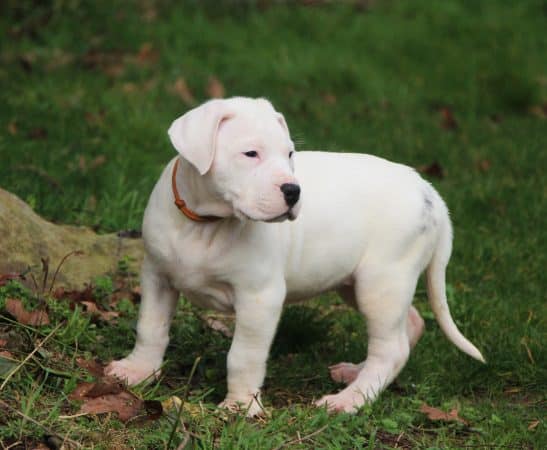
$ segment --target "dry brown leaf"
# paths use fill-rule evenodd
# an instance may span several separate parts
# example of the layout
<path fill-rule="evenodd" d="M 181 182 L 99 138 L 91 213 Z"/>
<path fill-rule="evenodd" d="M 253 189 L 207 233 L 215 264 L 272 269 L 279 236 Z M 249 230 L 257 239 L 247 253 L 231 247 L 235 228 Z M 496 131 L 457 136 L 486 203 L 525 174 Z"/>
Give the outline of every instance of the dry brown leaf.
<path fill-rule="evenodd" d="M 85 300 L 80 302 L 80 304 L 84 305 L 86 309 L 86 312 L 99 317 L 105 321 L 108 321 L 119 316 L 119 312 L 113 311 L 105 311 L 100 309 L 94 301 L 89 301 Z"/>
<path fill-rule="evenodd" d="M 35 140 L 41 140 L 47 138 L 48 134 L 47 130 L 44 128 L 40 127 L 36 127 L 36 128 L 31 129 L 28 134 L 28 138 Z"/>
<path fill-rule="evenodd" d="M 99 362 L 95 360 L 87 360 L 83 358 L 76 358 L 76 364 L 81 368 L 88 371 L 92 375 L 96 377 L 104 377 L 104 366 Z"/>
<path fill-rule="evenodd" d="M 438 110 L 441 116 L 441 124 L 442 128 L 449 130 L 458 130 L 459 126 L 456 120 L 452 111 L 449 107 L 442 107 Z"/>
<path fill-rule="evenodd" d="M 50 450 L 50 447 L 45 444 L 41 442 L 38 442 L 40 443 L 35 444 L 30 448 L 33 450 Z M 63 447 L 61 448 L 66 448 L 64 447 Z"/>
<path fill-rule="evenodd" d="M 149 23 L 155 21 L 157 18 L 158 14 L 156 9 L 155 9 L 154 5 L 150 4 L 148 4 L 144 6 L 142 14 L 142 17 L 144 21 Z"/>
<path fill-rule="evenodd" d="M 91 169 L 95 169 L 100 166 L 103 165 L 106 161 L 106 156 L 104 155 L 99 155 L 93 159 L 89 164 L 89 168 Z"/>
<path fill-rule="evenodd" d="M 102 52 L 97 50 L 91 49 L 82 57 L 82 64 L 86 69 L 100 70 L 106 75 L 114 78 L 119 77 L 125 72 L 125 60 L 126 58 L 123 52 L 118 51 Z"/>
<path fill-rule="evenodd" d="M 87 161 L 84 155 L 79 155 L 78 162 L 78 166 L 81 171 L 86 171 L 87 169 Z"/>
<path fill-rule="evenodd" d="M 216 77 L 212 76 L 210 76 L 208 81 L 207 90 L 206 90 L 209 97 L 214 98 L 223 98 L 225 95 L 225 89 L 222 83 Z"/>
<path fill-rule="evenodd" d="M 72 63 L 75 59 L 75 56 L 71 53 L 69 53 L 59 48 L 54 48 L 49 55 L 47 59 L 47 62 L 45 66 L 46 70 L 51 71 L 65 66 Z"/>
<path fill-rule="evenodd" d="M 521 392 L 521 388 L 519 387 L 512 387 L 505 389 L 504 393 L 509 394 L 515 394 Z"/>
<path fill-rule="evenodd" d="M 528 430 L 533 430 L 540 424 L 540 420 L 536 419 L 537 420 L 533 420 L 528 426 Z"/>
<path fill-rule="evenodd" d="M 17 134 L 18 130 L 17 123 L 14 121 L 10 121 L 7 126 L 8 133 L 12 135 L 12 136 Z"/>
<path fill-rule="evenodd" d="M 225 323 L 214 316 L 203 314 L 201 317 L 207 325 L 211 329 L 220 333 L 227 337 L 233 337 L 233 332 L 231 328 Z"/>
<path fill-rule="evenodd" d="M 100 110 L 99 112 L 95 113 L 90 112 L 86 112 L 84 116 L 87 123 L 92 126 L 100 126 L 104 125 L 104 121 L 106 114 L 105 110 Z"/>
<path fill-rule="evenodd" d="M 8 359 L 15 360 L 15 356 L 10 352 L 6 350 L 0 350 L 0 357 L 6 358 Z"/>
<path fill-rule="evenodd" d="M 543 119 L 547 118 L 547 102 L 541 105 L 532 106 L 529 110 L 530 113 L 535 116 Z"/>
<path fill-rule="evenodd" d="M 439 421 L 458 422 L 466 425 L 469 423 L 461 417 L 459 417 L 457 408 L 453 408 L 449 413 L 445 412 L 437 408 L 428 405 L 424 403 L 420 406 L 420 411 L 426 414 L 430 420 Z"/>
<path fill-rule="evenodd" d="M 434 161 L 434 162 L 428 165 L 424 165 L 417 167 L 417 171 L 421 173 L 429 175 L 429 176 L 437 178 L 442 179 L 445 177 L 445 171 L 443 167 L 436 161 Z"/>
<path fill-rule="evenodd" d="M 27 311 L 23 305 L 21 300 L 12 298 L 6 299 L 5 308 L 11 315 L 15 317 L 18 322 L 27 325 L 33 326 L 37 326 L 46 325 L 50 323 L 48 315 L 46 311 L 42 310 Z"/>
<path fill-rule="evenodd" d="M 152 44 L 148 42 L 144 42 L 141 46 L 137 54 L 136 59 L 139 64 L 144 65 L 153 63 L 157 61 L 159 57 L 158 51 L 154 49 Z"/>
<path fill-rule="evenodd" d="M 93 383 L 85 382 L 80 383 L 69 396 L 70 399 L 83 402 L 78 413 L 88 414 L 117 413 L 120 420 L 124 422 L 134 418 L 155 419 L 162 414 L 161 403 L 153 401 L 143 401 L 127 390 L 120 381 L 107 377 Z"/>
<path fill-rule="evenodd" d="M 56 289 L 53 294 L 54 298 L 59 299 L 69 299 L 75 302 L 79 302 L 85 300 L 91 300 L 93 297 L 93 287 L 87 283 L 84 288 L 80 290 L 65 290 L 62 286 Z"/>
<path fill-rule="evenodd" d="M 325 93 L 323 96 L 324 102 L 330 105 L 332 105 L 336 104 L 337 100 L 337 98 L 334 94 L 330 93 Z"/>
<path fill-rule="evenodd" d="M 188 86 L 184 78 L 181 77 L 176 80 L 171 89 L 186 105 L 191 106 L 195 104 L 195 99 Z"/>
<path fill-rule="evenodd" d="M 121 393 L 125 389 L 121 381 L 119 380 L 108 377 L 104 377 L 95 382 L 94 384 L 85 394 L 86 397 L 95 398 L 108 395 L 116 395 Z"/>
<path fill-rule="evenodd" d="M 21 274 L 12 272 L 13 273 L 8 273 L 0 275 L 0 286 L 4 286 L 6 284 L 10 281 L 14 280 L 21 279 L 23 278 Z"/>
<path fill-rule="evenodd" d="M 4 348 L 6 346 L 7 342 L 7 340 L 5 339 L 0 339 L 0 348 Z"/>
<path fill-rule="evenodd" d="M 100 397 L 85 399 L 78 413 L 97 414 L 113 412 L 117 413 L 120 420 L 125 422 L 136 416 L 143 405 L 143 401 L 137 398 L 129 392 L 122 392 L 115 395 L 106 395 Z"/>
<path fill-rule="evenodd" d="M 491 166 L 491 162 L 487 159 L 483 159 L 477 162 L 477 168 L 482 172 L 487 172 L 490 170 Z"/>

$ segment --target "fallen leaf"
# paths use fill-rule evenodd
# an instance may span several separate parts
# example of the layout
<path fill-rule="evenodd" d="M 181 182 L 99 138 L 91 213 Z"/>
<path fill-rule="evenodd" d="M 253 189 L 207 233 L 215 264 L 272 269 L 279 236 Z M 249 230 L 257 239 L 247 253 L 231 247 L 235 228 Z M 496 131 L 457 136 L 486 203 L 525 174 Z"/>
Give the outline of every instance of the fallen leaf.
<path fill-rule="evenodd" d="M 202 320 L 206 323 L 209 328 L 220 333 L 226 337 L 233 337 L 233 332 L 231 328 L 227 324 L 220 320 L 214 315 L 202 314 L 201 316 Z"/>
<path fill-rule="evenodd" d="M 120 420 L 125 422 L 136 416 L 143 406 L 143 402 L 130 393 L 128 392 L 122 392 L 115 395 L 108 395 L 94 398 L 86 399 L 80 408 L 79 413 L 90 414 L 97 414 L 113 412 L 117 413 Z"/>
<path fill-rule="evenodd" d="M 81 171 L 84 172 L 87 170 L 87 161 L 85 156 L 83 155 L 79 155 L 78 162 L 78 166 Z"/>
<path fill-rule="evenodd" d="M 332 105 L 336 104 L 337 100 L 337 98 L 334 94 L 330 93 L 325 93 L 323 96 L 324 102 L 330 105 Z"/>
<path fill-rule="evenodd" d="M 159 55 L 158 51 L 154 49 L 152 43 L 146 42 L 141 45 L 136 57 L 138 63 L 142 65 L 154 63 L 158 60 Z"/>
<path fill-rule="evenodd" d="M 188 86 L 184 78 L 181 77 L 176 80 L 171 89 L 186 105 L 191 106 L 195 104 L 195 99 Z"/>
<path fill-rule="evenodd" d="M 15 356 L 10 352 L 6 350 L 0 350 L 0 357 L 12 360 L 15 360 Z"/>
<path fill-rule="evenodd" d="M 119 312 L 113 311 L 105 311 L 99 308 L 94 301 L 89 301 L 86 300 L 78 302 L 86 307 L 86 312 L 99 317 L 105 321 L 109 321 L 119 316 Z"/>
<path fill-rule="evenodd" d="M 94 113 L 90 112 L 86 112 L 84 116 L 87 123 L 92 126 L 100 126 L 104 125 L 104 121 L 106 114 L 107 113 L 103 110 L 98 111 L 100 112 Z"/>
<path fill-rule="evenodd" d="M 18 130 L 17 123 L 14 121 L 12 121 L 8 123 L 7 128 L 8 132 L 13 136 L 17 134 Z"/>
<path fill-rule="evenodd" d="M 22 69 L 26 72 L 32 72 L 35 59 L 34 55 L 28 54 L 26 55 L 21 55 L 19 58 L 19 65 L 20 63 Z"/>
<path fill-rule="evenodd" d="M 41 442 L 40 442 L 36 444 L 34 444 L 31 448 L 30 446 L 31 450 L 51 450 L 52 447 L 49 446 Z M 61 448 L 62 447 L 57 447 L 59 448 Z M 55 447 L 53 447 L 53 448 L 57 448 Z"/>
<path fill-rule="evenodd" d="M 449 130 L 458 130 L 459 126 L 456 120 L 452 111 L 449 107 L 444 106 L 439 108 L 439 112 L 441 116 L 441 124 L 442 128 Z"/>
<path fill-rule="evenodd" d="M 507 388 L 504 392 L 508 394 L 515 394 L 521 392 L 521 388 L 519 387 L 509 387 L 511 388 Z"/>
<path fill-rule="evenodd" d="M 443 167 L 436 161 L 434 161 L 434 162 L 428 165 L 424 165 L 417 167 L 417 171 L 424 174 L 437 178 L 442 179 L 445 177 L 445 172 Z"/>
<path fill-rule="evenodd" d="M 100 70 L 108 76 L 114 78 L 120 77 L 125 71 L 125 56 L 123 52 L 117 51 L 103 52 L 93 49 L 89 49 L 83 56 L 81 60 L 84 68 L 95 70 Z"/>
<path fill-rule="evenodd" d="M 76 358 L 76 364 L 81 368 L 88 371 L 92 375 L 96 377 L 104 377 L 104 367 L 99 361 L 93 360 L 87 360 L 83 358 Z"/>
<path fill-rule="evenodd" d="M 48 134 L 47 130 L 41 127 L 37 127 L 30 130 L 27 136 L 31 139 L 36 140 L 41 140 L 47 138 Z"/>
<path fill-rule="evenodd" d="M 86 392 L 85 395 L 86 397 L 95 398 L 108 395 L 115 395 L 119 394 L 125 390 L 123 385 L 120 380 L 104 377 L 95 382 Z"/>
<path fill-rule="evenodd" d="M 458 415 L 458 411 L 455 407 L 448 413 L 443 411 L 439 409 L 428 405 L 424 403 L 420 406 L 420 411 L 426 414 L 430 420 L 436 421 L 457 422 L 467 425 L 469 423 Z"/>
<path fill-rule="evenodd" d="M 93 288 L 90 284 L 86 284 L 84 288 L 79 290 L 66 290 L 62 287 L 57 288 L 54 292 L 53 297 L 57 299 L 67 299 L 71 300 L 75 302 L 80 302 L 84 300 L 93 300 Z"/>
<path fill-rule="evenodd" d="M 540 420 L 536 419 L 537 420 L 533 420 L 528 426 L 528 430 L 533 430 L 540 424 Z"/>
<path fill-rule="evenodd" d="M 0 339 L 0 348 L 4 348 L 7 343 L 7 340 L 5 339 Z"/>
<path fill-rule="evenodd" d="M 46 325 L 50 323 L 48 315 L 46 311 L 42 310 L 27 311 L 23 305 L 21 300 L 17 299 L 9 298 L 6 299 L 5 308 L 11 315 L 15 317 L 18 322 L 27 325 L 33 326 L 37 326 Z"/>
<path fill-rule="evenodd" d="M 0 275 L 0 287 L 3 286 L 12 280 L 23 279 L 23 276 L 19 273 L 12 273 L 14 272 Z"/>
<path fill-rule="evenodd" d="M 487 159 L 482 159 L 477 162 L 477 168 L 482 172 L 487 172 L 490 170 L 491 166 L 491 162 Z"/>
<path fill-rule="evenodd" d="M 59 48 L 54 48 L 48 56 L 47 61 L 45 68 L 49 71 L 54 70 L 72 63 L 75 59 L 75 56 L 71 53 L 69 53 Z"/>
<path fill-rule="evenodd" d="M 177 396 L 172 396 L 162 402 L 161 403 L 163 410 L 173 416 L 178 416 L 180 408 L 182 407 L 184 413 L 195 419 L 201 416 L 203 412 L 199 405 L 197 404 L 186 402 L 183 403 L 181 399 Z"/>
<path fill-rule="evenodd" d="M 100 166 L 103 165 L 106 161 L 106 156 L 104 155 L 99 155 L 93 159 L 89 164 L 89 168 L 91 169 L 95 169 Z"/>
<path fill-rule="evenodd" d="M 216 77 L 212 76 L 210 76 L 208 81 L 207 90 L 206 90 L 209 97 L 214 98 L 223 98 L 225 95 L 225 89 L 222 83 Z"/>
<path fill-rule="evenodd" d="M 142 14 L 142 17 L 144 21 L 149 23 L 154 21 L 156 20 L 158 15 L 157 11 L 153 5 L 151 4 L 146 4 L 144 7 Z"/>
<path fill-rule="evenodd" d="M 96 382 L 81 382 L 69 396 L 71 400 L 83 401 L 78 413 L 88 414 L 117 413 L 120 420 L 126 422 L 133 419 L 146 420 L 152 420 L 161 416 L 162 412 L 162 408 L 160 402 L 154 401 L 143 401 L 127 390 L 119 380 L 116 380 L 106 377 Z"/>
<path fill-rule="evenodd" d="M 545 104 L 532 106 L 529 110 L 530 113 L 535 116 L 543 119 L 547 118 L 547 101 Z"/>

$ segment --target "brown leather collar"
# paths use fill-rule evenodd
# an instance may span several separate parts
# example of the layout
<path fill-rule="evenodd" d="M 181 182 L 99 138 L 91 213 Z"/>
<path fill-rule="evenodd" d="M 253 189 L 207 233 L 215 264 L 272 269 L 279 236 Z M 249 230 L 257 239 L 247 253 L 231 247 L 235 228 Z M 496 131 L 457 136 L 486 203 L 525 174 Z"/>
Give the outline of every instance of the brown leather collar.
<path fill-rule="evenodd" d="M 176 183 L 176 175 L 179 163 L 179 159 L 177 158 L 173 167 L 172 176 L 172 188 L 175 200 L 174 202 L 177 207 L 185 216 L 194 221 L 199 222 L 211 222 L 216 221 L 222 219 L 221 217 L 213 216 L 201 216 L 196 213 L 188 208 L 184 200 L 180 198 L 177 188 Z"/>

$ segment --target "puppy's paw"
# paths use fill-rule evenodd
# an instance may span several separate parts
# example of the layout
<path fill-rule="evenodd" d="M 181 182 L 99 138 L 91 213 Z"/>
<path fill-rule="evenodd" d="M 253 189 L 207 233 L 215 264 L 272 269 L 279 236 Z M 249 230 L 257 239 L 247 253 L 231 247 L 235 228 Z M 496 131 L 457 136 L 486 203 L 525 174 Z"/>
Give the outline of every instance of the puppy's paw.
<path fill-rule="evenodd" d="M 330 375 L 332 380 L 338 383 L 343 383 L 348 384 L 354 381 L 361 369 L 360 365 L 358 365 L 351 363 L 342 362 L 335 365 L 329 367 Z"/>
<path fill-rule="evenodd" d="M 265 416 L 266 412 L 262 405 L 259 394 L 245 398 L 237 399 L 227 398 L 222 402 L 217 406 L 225 409 L 233 413 L 244 413 L 248 417 Z"/>
<path fill-rule="evenodd" d="M 105 368 L 105 375 L 112 376 L 124 381 L 129 385 L 135 385 L 145 381 L 150 382 L 158 378 L 161 372 L 159 368 L 148 363 L 132 359 L 129 357 L 121 360 L 113 361 Z"/>
<path fill-rule="evenodd" d="M 328 411 L 334 413 L 343 412 L 351 414 L 355 414 L 359 409 L 365 403 L 365 399 L 362 393 L 346 389 L 336 394 L 328 395 L 324 396 L 314 404 L 318 407 L 326 407 Z"/>

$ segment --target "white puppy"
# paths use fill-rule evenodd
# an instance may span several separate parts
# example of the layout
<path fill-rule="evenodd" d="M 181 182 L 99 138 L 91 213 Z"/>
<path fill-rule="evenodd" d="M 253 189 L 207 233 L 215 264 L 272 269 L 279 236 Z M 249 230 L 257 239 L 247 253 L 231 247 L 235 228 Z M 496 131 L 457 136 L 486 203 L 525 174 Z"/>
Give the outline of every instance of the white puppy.
<path fill-rule="evenodd" d="M 168 164 L 153 191 L 144 215 L 143 234 L 146 251 L 142 272 L 142 297 L 135 348 L 127 358 L 110 363 L 107 371 L 133 384 L 159 373 L 168 340 L 169 325 L 180 293 L 196 305 L 236 313 L 235 335 L 228 356 L 228 391 L 223 406 L 242 406 L 251 416 L 261 412 L 259 394 L 265 375 L 268 354 L 284 303 L 304 300 L 330 290 L 337 290 L 345 301 L 357 308 L 367 319 L 368 355 L 361 365 L 342 363 L 330 368 L 333 379 L 349 383 L 341 392 L 324 397 L 316 403 L 332 410 L 352 412 L 375 397 L 398 375 L 423 330 L 423 321 L 411 304 L 419 275 L 426 268 L 430 304 L 441 329 L 456 346 L 474 358 L 483 361 L 482 353 L 459 332 L 450 315 L 445 294 L 445 269 L 451 253 L 452 232 L 447 209 L 437 192 L 411 168 L 369 155 L 316 152 L 295 152 L 284 118 L 264 99 L 233 98 L 224 100 L 212 100 L 186 113 L 172 124 L 168 135 L 180 154 Z"/>

